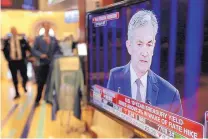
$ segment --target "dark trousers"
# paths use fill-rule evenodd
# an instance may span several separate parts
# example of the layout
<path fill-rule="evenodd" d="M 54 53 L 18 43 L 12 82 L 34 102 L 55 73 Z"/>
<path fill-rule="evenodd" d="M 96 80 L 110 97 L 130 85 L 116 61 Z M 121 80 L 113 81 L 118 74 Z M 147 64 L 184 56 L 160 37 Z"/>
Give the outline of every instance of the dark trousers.
<path fill-rule="evenodd" d="M 37 82 L 38 86 L 37 91 L 36 103 L 38 103 L 40 101 L 42 94 L 43 89 L 47 79 L 49 70 L 49 65 L 40 65 L 42 66 L 38 66 L 37 69 Z"/>
<path fill-rule="evenodd" d="M 14 61 L 9 61 L 9 68 L 11 72 L 12 76 L 13 83 L 15 87 L 16 95 L 20 94 L 19 93 L 18 88 L 18 86 L 17 71 L 19 70 L 23 80 L 22 86 L 25 88 L 26 88 L 26 84 L 28 80 L 27 71 L 27 66 L 24 60 L 12 60 Z"/>

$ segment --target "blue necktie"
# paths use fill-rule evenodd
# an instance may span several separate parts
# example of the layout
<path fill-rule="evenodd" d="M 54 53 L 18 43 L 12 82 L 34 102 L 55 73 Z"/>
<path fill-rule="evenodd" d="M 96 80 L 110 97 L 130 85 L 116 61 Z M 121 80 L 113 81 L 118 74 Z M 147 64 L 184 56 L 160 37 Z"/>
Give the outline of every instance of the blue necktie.
<path fill-rule="evenodd" d="M 142 101 L 141 97 L 140 88 L 141 83 L 140 79 L 137 79 L 136 81 L 137 87 L 137 91 L 136 100 L 141 101 Z"/>

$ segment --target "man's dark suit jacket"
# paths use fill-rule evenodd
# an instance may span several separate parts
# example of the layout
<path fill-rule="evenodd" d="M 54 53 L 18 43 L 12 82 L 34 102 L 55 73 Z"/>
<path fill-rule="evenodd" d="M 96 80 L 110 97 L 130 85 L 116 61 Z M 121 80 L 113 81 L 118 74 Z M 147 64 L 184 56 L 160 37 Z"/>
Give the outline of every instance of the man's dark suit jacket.
<path fill-rule="evenodd" d="M 27 41 L 23 38 L 21 38 L 20 40 L 19 38 L 20 44 L 20 45 L 22 53 L 22 59 L 25 59 L 26 57 L 26 51 L 31 51 L 31 49 Z M 10 54 L 10 46 L 11 40 L 10 42 L 11 38 L 7 38 L 9 39 L 4 40 L 4 45 L 3 43 L 4 47 L 3 50 L 5 57 L 7 61 L 11 61 Z"/>
<path fill-rule="evenodd" d="M 182 116 L 183 114 L 181 102 L 179 93 L 177 89 L 168 82 L 159 76 L 154 73 L 153 71 L 149 70 L 148 73 L 147 86 L 146 103 L 148 103 L 152 105 L 163 109 L 168 111 Z M 116 92 L 120 89 L 119 93 L 132 98 L 131 91 L 130 63 L 126 65 L 121 67 L 117 67 L 111 70 L 110 72 L 110 76 L 108 81 L 107 88 Z"/>
<path fill-rule="evenodd" d="M 32 50 L 33 55 L 39 58 L 40 60 L 40 65 L 45 65 L 50 64 L 52 60 L 53 60 L 55 55 L 60 55 L 61 53 L 60 48 L 57 41 L 55 37 L 50 37 L 50 44 L 47 44 L 43 37 L 44 37 L 43 35 L 41 36 L 36 37 L 34 44 L 34 46 Z M 45 54 L 49 57 L 46 59 L 42 59 L 39 57 L 43 54 Z"/>

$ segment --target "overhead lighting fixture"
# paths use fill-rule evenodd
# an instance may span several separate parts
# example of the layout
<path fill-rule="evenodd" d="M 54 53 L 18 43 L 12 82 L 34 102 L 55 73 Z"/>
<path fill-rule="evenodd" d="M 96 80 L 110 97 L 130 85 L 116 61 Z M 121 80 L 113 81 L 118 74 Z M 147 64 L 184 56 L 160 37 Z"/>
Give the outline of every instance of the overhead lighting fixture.
<path fill-rule="evenodd" d="M 59 3 L 65 0 L 48 0 L 48 5 L 51 5 Z"/>

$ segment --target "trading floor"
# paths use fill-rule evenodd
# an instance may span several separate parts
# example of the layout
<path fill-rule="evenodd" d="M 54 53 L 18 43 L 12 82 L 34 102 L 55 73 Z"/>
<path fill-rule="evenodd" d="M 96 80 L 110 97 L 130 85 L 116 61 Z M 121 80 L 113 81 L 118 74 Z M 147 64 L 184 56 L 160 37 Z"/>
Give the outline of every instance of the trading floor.
<path fill-rule="evenodd" d="M 42 100 L 40 106 L 35 109 L 34 106 L 34 101 L 36 94 L 36 89 L 35 85 L 30 81 L 27 85 L 28 89 L 28 93 L 21 93 L 21 97 L 17 100 L 13 100 L 14 93 L 14 89 L 12 84 L 13 83 L 7 80 L 3 80 L 1 85 L 2 89 L 1 100 L 1 116 L 2 126 L 1 137 L 6 138 L 67 138 L 74 137 L 72 138 L 85 137 L 83 138 L 90 137 L 90 135 L 81 131 L 84 129 L 80 129 L 80 131 L 76 131 L 71 128 L 71 125 L 76 126 L 83 125 L 73 117 L 70 119 L 70 123 L 68 118 L 69 112 L 61 112 L 56 115 L 56 120 L 52 121 L 50 117 L 51 117 L 52 109 L 51 105 L 46 103 Z M 87 120 L 89 116 L 88 112 L 83 111 L 83 119 Z M 24 92 L 22 89 L 20 92 Z"/>
<path fill-rule="evenodd" d="M 208 6 L 208 0 L 77 0 L 2 0 L 0 14 L 0 75 L 1 123 L 0 138 L 141 138 L 208 138 Z"/>

